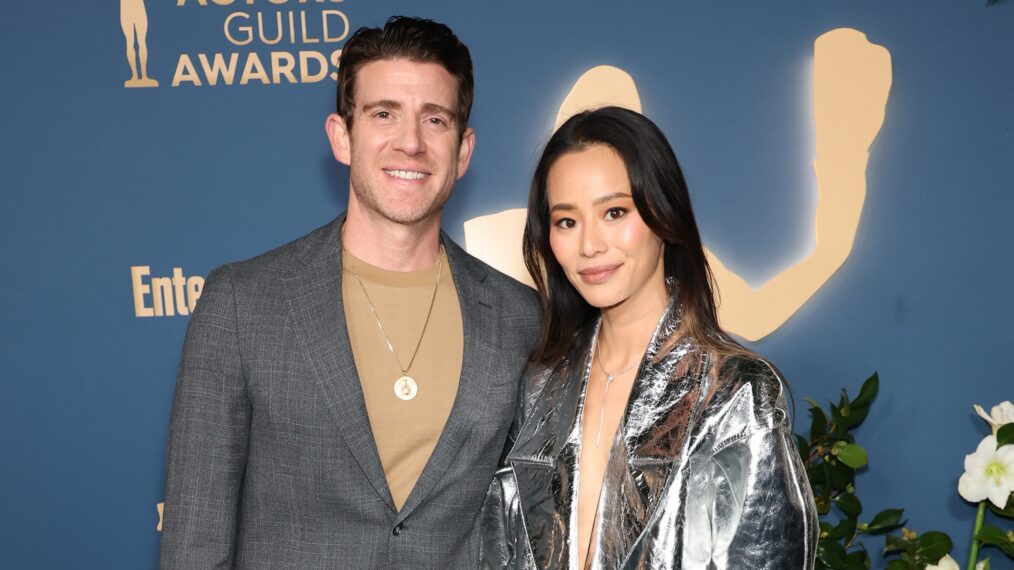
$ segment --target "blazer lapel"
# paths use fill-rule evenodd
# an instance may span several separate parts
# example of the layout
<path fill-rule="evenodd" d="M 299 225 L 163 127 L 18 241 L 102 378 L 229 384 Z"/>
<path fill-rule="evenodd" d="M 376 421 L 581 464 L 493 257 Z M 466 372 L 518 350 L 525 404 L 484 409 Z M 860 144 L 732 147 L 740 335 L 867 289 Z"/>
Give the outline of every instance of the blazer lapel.
<path fill-rule="evenodd" d="M 494 295 L 485 284 L 486 270 L 446 236 L 441 237 L 446 249 L 461 309 L 464 341 L 463 360 L 457 393 L 444 429 L 425 467 L 398 515 L 398 520 L 403 520 L 424 500 L 454 460 L 485 406 L 486 395 L 490 387 L 489 379 L 495 375 L 492 367 L 497 361 L 500 332 L 501 308 Z"/>
<path fill-rule="evenodd" d="M 650 342 L 626 407 L 622 431 L 617 433 L 613 452 L 604 477 L 603 488 L 613 491 L 600 502 L 600 526 L 613 529 L 609 536 L 616 537 L 615 529 L 625 529 L 619 540 L 599 542 L 597 546 L 598 558 L 605 567 L 617 567 L 629 558 L 640 545 L 638 539 L 649 524 L 667 489 L 673 486 L 671 480 L 684 476 L 683 464 L 689 456 L 689 435 L 693 430 L 707 383 L 706 374 L 707 362 L 696 343 L 683 339 L 673 345 L 680 322 L 679 307 L 673 302 L 662 317 Z"/>
<path fill-rule="evenodd" d="M 340 217 L 310 239 L 300 258 L 303 264 L 285 277 L 289 308 L 295 327 L 295 332 L 333 417 L 349 449 L 365 475 L 380 496 L 392 511 L 396 511 L 375 443 L 348 335 L 342 298 L 340 229 L 344 218 Z"/>

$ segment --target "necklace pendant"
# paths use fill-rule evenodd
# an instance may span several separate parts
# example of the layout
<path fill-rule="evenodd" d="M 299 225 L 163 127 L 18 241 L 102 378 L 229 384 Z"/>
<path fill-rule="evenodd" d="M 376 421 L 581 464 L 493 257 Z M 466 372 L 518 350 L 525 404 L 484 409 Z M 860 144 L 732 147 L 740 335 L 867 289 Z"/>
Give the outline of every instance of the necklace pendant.
<path fill-rule="evenodd" d="M 406 375 L 404 375 L 395 380 L 393 387 L 396 397 L 404 401 L 408 401 L 414 399 L 418 391 L 418 385 L 414 379 Z"/>

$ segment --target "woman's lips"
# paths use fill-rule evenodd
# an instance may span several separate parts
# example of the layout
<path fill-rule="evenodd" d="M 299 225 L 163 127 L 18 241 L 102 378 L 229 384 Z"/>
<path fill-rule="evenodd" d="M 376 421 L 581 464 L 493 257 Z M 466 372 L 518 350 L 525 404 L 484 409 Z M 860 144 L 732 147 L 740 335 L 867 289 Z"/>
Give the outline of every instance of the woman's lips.
<path fill-rule="evenodd" d="M 612 264 L 587 268 L 579 271 L 578 273 L 583 281 L 588 284 L 601 284 L 610 278 L 622 264 Z"/>

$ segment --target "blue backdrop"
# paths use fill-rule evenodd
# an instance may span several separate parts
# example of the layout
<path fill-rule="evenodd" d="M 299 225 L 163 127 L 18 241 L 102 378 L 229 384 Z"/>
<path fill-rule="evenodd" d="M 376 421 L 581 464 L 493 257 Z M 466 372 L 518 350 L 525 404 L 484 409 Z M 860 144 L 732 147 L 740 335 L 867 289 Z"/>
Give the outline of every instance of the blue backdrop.
<path fill-rule="evenodd" d="M 1014 2 L 985 6 L 985 0 L 696 2 L 680 1 L 429 2 L 348 0 L 271 3 L 265 0 L 147 0 L 148 71 L 158 88 L 124 88 L 130 76 L 117 2 L 21 2 L 7 7 L 0 60 L 0 158 L 3 201 L 0 207 L 0 304 L 0 568 L 154 568 L 157 558 L 156 503 L 162 500 L 168 414 L 187 316 L 136 318 L 131 266 L 149 266 L 151 276 L 204 276 L 216 265 L 258 254 L 327 222 L 345 207 L 348 172 L 331 158 L 322 125 L 334 102 L 331 59 L 347 26 L 377 25 L 397 12 L 428 17 L 450 24 L 473 51 L 477 90 L 472 122 L 479 140 L 470 171 L 457 187 L 443 221 L 448 234 L 461 241 L 465 219 L 524 205 L 529 176 L 564 96 L 582 72 L 599 63 L 620 66 L 636 79 L 645 112 L 667 132 L 686 170 L 705 241 L 731 268 L 760 285 L 811 249 L 815 190 L 809 77 L 814 39 L 834 27 L 854 27 L 891 51 L 895 75 L 885 122 L 871 150 L 866 201 L 852 256 L 827 284 L 782 327 L 753 347 L 781 367 L 798 398 L 830 399 L 879 370 L 882 392 L 858 437 L 871 454 L 858 485 L 867 513 L 902 506 L 915 530 L 946 530 L 957 540 L 956 558 L 963 559 L 975 511 L 955 491 L 963 460 L 988 430 L 971 409 L 1011 398 L 1012 280 L 1014 145 Z M 238 53 L 234 78 L 210 85 L 200 55 L 226 63 Z M 256 36 L 259 13 L 270 41 L 281 16 L 283 37 L 273 46 Z M 809 424 L 801 405 L 796 429 Z M 1011 562 L 994 553 L 994 569 Z"/>

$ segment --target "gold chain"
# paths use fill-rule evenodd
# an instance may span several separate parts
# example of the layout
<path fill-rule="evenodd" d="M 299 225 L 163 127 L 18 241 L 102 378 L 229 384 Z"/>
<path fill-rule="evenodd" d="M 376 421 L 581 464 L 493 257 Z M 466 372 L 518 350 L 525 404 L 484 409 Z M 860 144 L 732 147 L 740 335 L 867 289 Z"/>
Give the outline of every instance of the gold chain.
<path fill-rule="evenodd" d="M 442 245 L 438 251 L 438 268 L 437 277 L 430 303 L 421 333 L 411 357 L 408 366 L 403 366 L 394 349 L 390 338 L 383 326 L 380 318 L 352 259 L 352 256 L 343 250 L 345 254 L 343 257 L 347 260 L 362 291 L 367 300 L 372 313 L 386 341 L 387 346 L 394 357 L 403 375 L 407 375 L 408 371 L 411 367 L 415 359 L 429 323 L 436 297 L 442 275 L 442 254 L 443 250 Z"/>

